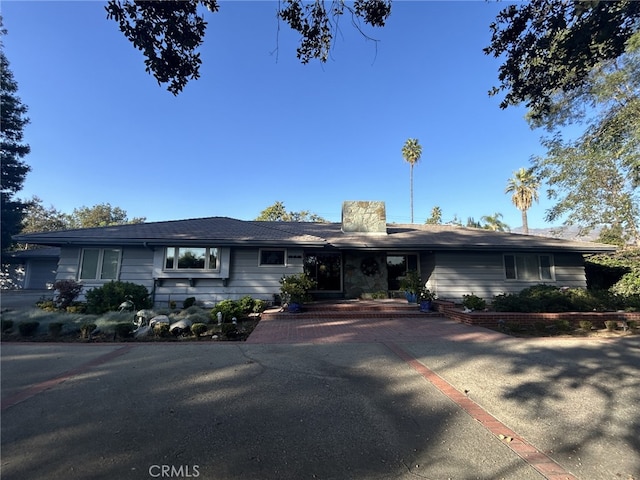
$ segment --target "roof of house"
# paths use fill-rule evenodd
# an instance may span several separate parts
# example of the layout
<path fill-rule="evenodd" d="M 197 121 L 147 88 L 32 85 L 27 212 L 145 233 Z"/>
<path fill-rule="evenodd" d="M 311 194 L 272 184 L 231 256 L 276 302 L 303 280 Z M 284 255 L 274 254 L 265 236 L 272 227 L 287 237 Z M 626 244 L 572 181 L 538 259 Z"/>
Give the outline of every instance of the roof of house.
<path fill-rule="evenodd" d="M 245 221 L 226 217 L 208 217 L 202 218 L 112 226 L 17 235 L 13 238 L 19 242 L 55 246 L 73 245 L 118 246 L 138 245 L 143 246 L 207 246 L 286 246 L 325 247 L 343 249 L 366 249 L 405 250 L 409 249 L 434 250 L 525 250 L 533 251 L 550 250 L 573 251 L 584 253 L 597 253 L 615 251 L 615 246 L 588 242 L 583 242 L 446 225 L 388 224 L 387 234 L 343 233 L 339 223 Z"/>
<path fill-rule="evenodd" d="M 2 259 L 8 263 L 23 263 L 28 259 L 43 259 L 47 258 L 52 259 L 57 259 L 60 255 L 60 247 L 44 247 L 42 248 L 37 248 L 4 252 L 2 254 Z"/>

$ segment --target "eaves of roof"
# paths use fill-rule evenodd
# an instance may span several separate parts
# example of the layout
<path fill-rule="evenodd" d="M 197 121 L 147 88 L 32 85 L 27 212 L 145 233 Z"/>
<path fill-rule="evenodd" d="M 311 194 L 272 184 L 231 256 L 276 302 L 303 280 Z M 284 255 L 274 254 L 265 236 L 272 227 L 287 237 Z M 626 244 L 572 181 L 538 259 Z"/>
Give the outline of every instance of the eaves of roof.
<path fill-rule="evenodd" d="M 616 251 L 614 246 L 588 242 L 571 241 L 552 238 L 442 225 L 388 225 L 387 234 L 348 234 L 341 232 L 341 223 L 277 222 L 244 221 L 225 217 L 206 218 L 124 225 L 96 228 L 39 233 L 14 236 L 18 242 L 57 246 L 71 245 L 116 246 L 210 245 L 223 246 L 285 246 L 330 247 L 338 249 L 387 250 L 397 251 L 406 250 L 463 251 L 477 250 L 490 251 L 520 250 L 533 251 L 570 251 L 588 254 Z"/>

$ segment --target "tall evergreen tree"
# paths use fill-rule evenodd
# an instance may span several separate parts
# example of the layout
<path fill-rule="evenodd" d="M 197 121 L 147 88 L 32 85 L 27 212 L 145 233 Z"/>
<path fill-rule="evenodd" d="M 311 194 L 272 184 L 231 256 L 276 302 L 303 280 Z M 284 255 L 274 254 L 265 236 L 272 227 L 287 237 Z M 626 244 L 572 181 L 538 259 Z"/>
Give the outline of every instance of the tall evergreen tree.
<path fill-rule="evenodd" d="M 23 129 L 30 122 L 26 116 L 27 108 L 17 95 L 18 86 L 9 67 L 9 63 L 4 53 L 4 46 L 1 37 L 7 33 L 2 24 L 2 18 L 0 17 L 0 146 L 0 166 L 1 178 L 0 197 L 1 241 L 0 248 L 4 250 L 8 249 L 12 243 L 11 236 L 20 232 L 23 212 L 27 205 L 14 196 L 22 189 L 23 183 L 30 168 L 22 159 L 30 152 L 30 147 L 23 142 Z"/>

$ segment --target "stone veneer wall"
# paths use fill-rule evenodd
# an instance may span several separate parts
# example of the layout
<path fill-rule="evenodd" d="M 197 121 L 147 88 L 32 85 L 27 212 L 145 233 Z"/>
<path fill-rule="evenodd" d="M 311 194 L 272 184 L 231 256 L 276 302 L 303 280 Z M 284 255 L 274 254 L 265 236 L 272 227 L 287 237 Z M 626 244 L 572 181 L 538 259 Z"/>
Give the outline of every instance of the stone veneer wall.
<path fill-rule="evenodd" d="M 344 201 L 342 208 L 342 232 L 347 233 L 386 234 L 386 212 L 385 203 L 381 201 Z"/>
<path fill-rule="evenodd" d="M 388 288 L 386 257 L 385 252 L 350 252 L 345 254 L 344 259 L 344 281 L 343 283 L 345 298 L 359 298 L 366 294 L 371 294 L 381 292 L 386 293 Z M 377 270 L 375 273 L 372 268 L 363 270 L 362 266 L 364 261 L 366 265 L 377 265 Z"/>

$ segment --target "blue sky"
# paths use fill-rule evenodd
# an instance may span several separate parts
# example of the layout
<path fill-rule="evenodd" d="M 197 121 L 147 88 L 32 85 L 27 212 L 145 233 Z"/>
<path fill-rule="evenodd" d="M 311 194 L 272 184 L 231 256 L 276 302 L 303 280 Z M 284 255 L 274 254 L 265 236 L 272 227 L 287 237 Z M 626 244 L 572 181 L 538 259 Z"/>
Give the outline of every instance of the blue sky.
<path fill-rule="evenodd" d="M 520 226 L 522 218 L 503 191 L 514 170 L 528 166 L 531 155 L 544 153 L 539 141 L 542 132 L 531 131 L 524 118 L 524 108 L 499 109 L 499 99 L 486 94 L 497 82 L 498 61 L 481 52 L 490 40 L 489 25 L 506 2 L 425 2 L 395 1 L 386 28 L 365 30 L 379 42 L 366 41 L 344 17 L 329 62 L 301 65 L 295 55 L 297 37 L 282 23 L 278 29 L 274 2 L 222 2 L 220 12 L 206 15 L 209 25 L 202 49 L 201 77 L 175 97 L 144 71 L 143 57 L 120 33 L 115 22 L 107 20 L 103 1 L 47 2 L 3 0 L 4 48 L 31 121 L 24 134 L 33 151 L 25 160 L 32 168 L 19 197 L 39 196 L 45 205 L 70 214 L 74 208 L 108 202 L 127 211 L 129 217 L 146 217 L 148 221 L 214 216 L 252 219 L 275 201 L 283 201 L 289 211 L 309 210 L 333 221 L 339 221 L 343 200 L 385 200 L 388 221 L 401 223 L 410 221 L 409 168 L 400 151 L 407 138 L 419 138 L 424 155 L 414 169 L 414 222 L 423 223 L 435 205 L 442 207 L 444 221 L 501 213 L 512 228 Z M 550 205 L 543 190 L 529 213 L 529 227 L 548 227 L 543 216 Z"/>

